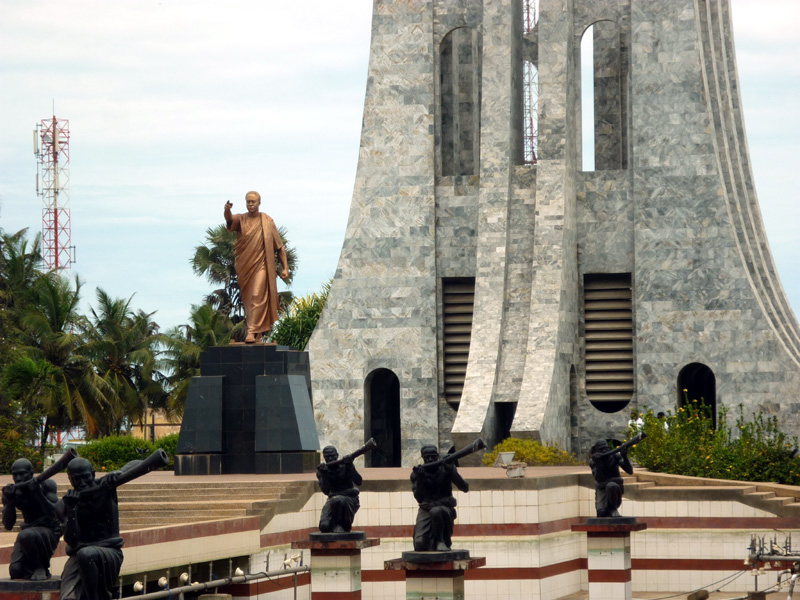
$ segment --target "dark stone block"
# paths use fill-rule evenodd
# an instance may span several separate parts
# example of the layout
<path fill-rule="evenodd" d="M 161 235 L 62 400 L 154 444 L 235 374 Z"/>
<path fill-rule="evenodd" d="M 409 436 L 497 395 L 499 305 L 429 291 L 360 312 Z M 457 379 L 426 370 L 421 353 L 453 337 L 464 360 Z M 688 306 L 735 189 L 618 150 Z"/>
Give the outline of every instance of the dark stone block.
<path fill-rule="evenodd" d="M 637 519 L 634 517 L 590 517 L 585 520 L 588 525 L 633 525 L 637 524 Z"/>
<path fill-rule="evenodd" d="M 401 554 L 402 560 L 411 563 L 435 563 L 456 561 L 470 559 L 469 550 L 449 550 L 447 551 L 406 551 Z"/>
<path fill-rule="evenodd" d="M 195 454 L 193 455 L 180 455 L 176 456 L 175 465 L 175 475 L 217 475 L 222 474 L 222 454 Z"/>
<path fill-rule="evenodd" d="M 177 454 L 185 454 L 219 452 L 223 451 L 223 436 L 222 410 L 224 399 L 224 377 L 201 377 L 192 378 L 188 392 L 186 406 L 177 448 Z"/>
<path fill-rule="evenodd" d="M 299 451 L 320 450 L 319 442 L 310 399 L 304 377 L 285 375 L 276 376 L 266 375 L 256 377 L 256 410 L 258 414 L 266 414 L 266 419 L 257 421 L 255 433 L 256 450 L 260 452 L 287 451 Z"/>
<path fill-rule="evenodd" d="M 366 533 L 362 531 L 350 531 L 352 532 L 338 533 L 333 533 L 313 532 L 309 534 L 309 539 L 313 541 L 320 541 L 324 542 L 337 541 L 366 540 Z"/>
<path fill-rule="evenodd" d="M 281 346 L 254 344 L 210 348 L 201 357 L 201 376 L 193 379 L 190 389 L 191 402 L 187 401 L 176 464 L 176 474 L 239 473 L 280 473 L 313 472 L 319 462 L 319 443 L 310 398 L 310 373 L 307 353 L 292 351 Z"/>
<path fill-rule="evenodd" d="M 219 362 L 225 364 L 238 363 L 242 363 L 242 352 L 245 348 L 241 346 L 232 345 L 228 346 L 217 347 L 219 350 Z"/>
<path fill-rule="evenodd" d="M 285 452 L 281 454 L 281 473 L 303 473 L 303 458 L 301 452 Z"/>

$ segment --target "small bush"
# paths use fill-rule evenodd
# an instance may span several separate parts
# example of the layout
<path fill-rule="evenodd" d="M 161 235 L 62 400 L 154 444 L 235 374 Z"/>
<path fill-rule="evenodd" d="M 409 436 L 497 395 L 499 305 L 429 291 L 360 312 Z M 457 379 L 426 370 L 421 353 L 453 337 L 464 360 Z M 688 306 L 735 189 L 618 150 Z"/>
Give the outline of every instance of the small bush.
<path fill-rule="evenodd" d="M 486 465 L 494 465 L 499 452 L 515 452 L 514 460 L 524 462 L 529 465 L 546 466 L 580 465 L 585 463 L 580 462 L 575 456 L 570 454 L 556 445 L 544 445 L 537 441 L 525 438 L 507 438 L 495 446 L 492 451 L 485 454 L 482 461 Z"/>
<path fill-rule="evenodd" d="M 720 408 L 717 430 L 713 426 L 713 420 L 706 405 L 694 400 L 660 420 L 649 410 L 644 415 L 644 428 L 647 438 L 631 450 L 630 456 L 643 467 L 656 472 L 742 481 L 769 481 L 791 485 L 800 485 L 800 458 L 793 454 L 798 442 L 797 438 L 788 436 L 779 430 L 777 418 L 754 413 L 751 420 L 746 420 L 741 406 L 733 428 L 728 423 L 728 409 L 724 406 Z"/>
<path fill-rule="evenodd" d="M 177 449 L 179 434 L 177 433 L 173 433 L 156 440 L 154 447 L 163 449 L 167 454 L 169 458 L 169 463 L 164 470 L 174 470 L 174 462 Z"/>
<path fill-rule="evenodd" d="M 119 469 L 130 461 L 143 459 L 150 455 L 156 448 L 152 443 L 146 440 L 129 436 L 111 436 L 92 441 L 80 447 L 78 451 L 80 456 L 89 460 L 92 464 L 96 472 L 109 472 Z"/>

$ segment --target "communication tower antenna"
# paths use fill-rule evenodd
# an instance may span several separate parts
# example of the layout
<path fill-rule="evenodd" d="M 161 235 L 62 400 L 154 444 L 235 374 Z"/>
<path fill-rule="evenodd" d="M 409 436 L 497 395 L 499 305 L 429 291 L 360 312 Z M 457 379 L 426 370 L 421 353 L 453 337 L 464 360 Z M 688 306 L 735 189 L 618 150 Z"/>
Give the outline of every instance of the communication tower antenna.
<path fill-rule="evenodd" d="M 34 153 L 37 159 L 36 192 L 42 199 L 42 236 L 43 260 L 47 269 L 69 269 L 74 261 L 75 247 L 71 245 L 71 225 L 69 183 L 69 158 L 70 136 L 68 119 L 57 119 L 55 115 L 50 119 L 44 119 L 36 125 L 34 132 Z"/>
<path fill-rule="evenodd" d="M 523 64 L 523 108 L 524 130 L 524 162 L 530 164 L 536 164 L 538 152 L 538 59 L 536 65 L 526 60 Z M 538 0 L 523 0 L 523 33 L 528 34 L 533 32 L 538 19 Z"/>

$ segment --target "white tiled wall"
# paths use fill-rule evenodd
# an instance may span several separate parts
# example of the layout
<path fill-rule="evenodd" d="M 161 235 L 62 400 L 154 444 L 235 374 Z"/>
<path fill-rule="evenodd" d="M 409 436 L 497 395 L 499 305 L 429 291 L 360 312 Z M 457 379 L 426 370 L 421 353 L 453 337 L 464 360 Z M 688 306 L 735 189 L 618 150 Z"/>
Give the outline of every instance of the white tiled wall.
<path fill-rule="evenodd" d="M 576 485 L 542 490 L 481 490 L 468 493 L 456 492 L 458 518 L 457 525 L 493 525 L 538 524 L 573 518 L 594 516 L 594 490 Z M 587 557 L 587 539 L 586 534 L 560 531 L 543 535 L 455 537 L 453 547 L 467 549 L 473 557 L 487 557 L 486 568 L 538 568 Z M 679 559 L 697 556 L 706 559 L 744 559 L 750 535 L 757 530 L 724 530 L 650 529 L 630 535 L 632 558 Z M 551 600 L 588 588 L 587 574 L 584 569 L 538 580 L 465 581 L 466 597 L 504 600 Z M 665 501 L 639 502 L 624 498 L 620 512 L 625 516 L 648 517 L 770 517 L 775 515 L 732 501 Z M 354 527 L 409 526 L 416 520 L 417 504 L 410 490 L 390 493 L 361 492 L 361 508 L 355 518 Z M 728 572 L 689 570 L 633 570 L 631 583 L 633 590 L 660 592 L 691 590 L 708 586 L 734 573 Z M 262 533 L 275 533 L 316 527 L 324 497 L 317 493 L 297 514 L 277 516 Z M 365 571 L 382 571 L 384 561 L 400 557 L 401 553 L 412 548 L 412 539 L 408 538 L 383 538 L 380 545 L 362 551 L 362 566 Z M 379 600 L 404 600 L 405 582 L 362 583 L 363 597 Z M 729 591 L 745 591 L 753 589 L 753 579 L 747 572 L 722 589 Z M 776 581 L 775 573 L 759 577 L 760 590 Z"/>

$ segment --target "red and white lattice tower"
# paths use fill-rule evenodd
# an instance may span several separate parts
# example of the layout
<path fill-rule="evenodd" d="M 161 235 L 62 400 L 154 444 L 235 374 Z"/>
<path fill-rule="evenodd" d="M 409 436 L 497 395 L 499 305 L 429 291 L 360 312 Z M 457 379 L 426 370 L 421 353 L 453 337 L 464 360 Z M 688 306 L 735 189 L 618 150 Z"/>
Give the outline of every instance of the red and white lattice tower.
<path fill-rule="evenodd" d="M 523 101 L 524 129 L 524 162 L 531 164 L 536 163 L 538 151 L 538 67 L 526 59 L 523 64 Z M 538 19 L 538 0 L 523 0 L 523 32 L 527 34 L 533 32 L 535 26 Z"/>
<path fill-rule="evenodd" d="M 71 226 L 69 184 L 69 146 L 70 136 L 68 120 L 53 118 L 43 120 L 36 127 L 34 134 L 34 152 L 38 159 L 36 187 L 38 195 L 42 196 L 42 234 L 43 260 L 47 269 L 69 269 L 73 261 L 74 248 L 71 244 Z"/>

